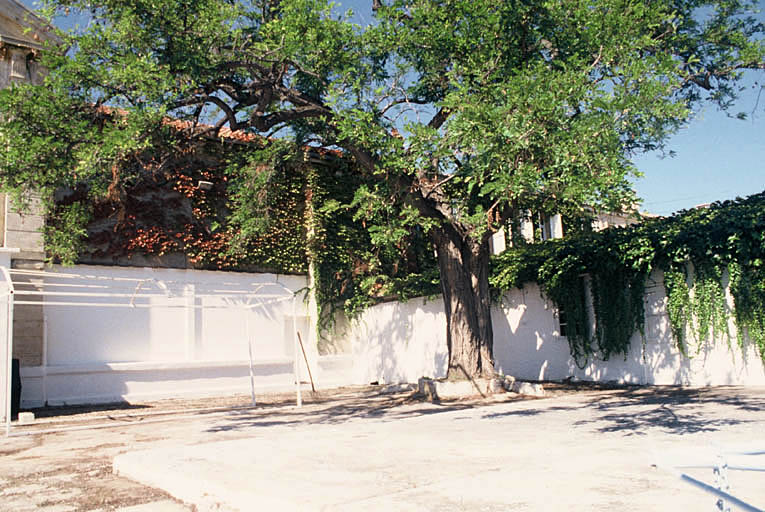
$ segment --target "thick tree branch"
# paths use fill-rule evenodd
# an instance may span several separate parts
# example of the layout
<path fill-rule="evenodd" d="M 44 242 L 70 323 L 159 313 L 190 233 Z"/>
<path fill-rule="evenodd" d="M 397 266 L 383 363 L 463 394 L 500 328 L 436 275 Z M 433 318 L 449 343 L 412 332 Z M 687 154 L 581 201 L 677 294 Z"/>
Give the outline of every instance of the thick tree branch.
<path fill-rule="evenodd" d="M 428 124 L 428 126 L 435 129 L 439 129 L 448 118 L 451 113 L 451 110 L 446 108 L 441 108 L 433 117 Z"/>
<path fill-rule="evenodd" d="M 327 112 L 319 107 L 309 106 L 304 107 L 299 107 L 289 110 L 279 111 L 264 115 L 262 112 L 256 111 L 252 113 L 248 124 L 261 132 L 267 131 L 279 124 L 300 119 L 317 117 Z"/>
<path fill-rule="evenodd" d="M 221 109 L 226 115 L 225 119 L 229 124 L 231 131 L 238 131 L 239 127 L 234 110 L 222 100 L 215 96 L 209 96 L 205 99 L 209 102 L 213 103 Z"/>

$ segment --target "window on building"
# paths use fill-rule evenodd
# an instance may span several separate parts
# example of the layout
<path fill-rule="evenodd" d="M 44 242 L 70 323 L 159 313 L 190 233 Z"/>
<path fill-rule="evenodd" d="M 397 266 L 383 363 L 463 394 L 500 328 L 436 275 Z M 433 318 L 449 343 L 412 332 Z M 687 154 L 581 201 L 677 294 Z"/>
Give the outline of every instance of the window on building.
<path fill-rule="evenodd" d="M 567 336 L 567 322 L 566 313 L 563 308 L 559 307 L 557 313 L 559 325 L 559 336 L 563 337 Z"/>

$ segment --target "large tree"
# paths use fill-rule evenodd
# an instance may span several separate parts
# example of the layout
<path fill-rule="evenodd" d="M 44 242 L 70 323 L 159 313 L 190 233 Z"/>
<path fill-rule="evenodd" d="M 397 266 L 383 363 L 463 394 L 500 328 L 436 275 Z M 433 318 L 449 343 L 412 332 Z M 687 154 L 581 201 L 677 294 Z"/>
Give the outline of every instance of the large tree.
<path fill-rule="evenodd" d="M 50 15 L 70 10 L 87 13 L 87 26 L 66 36 L 71 46 L 66 52 L 49 52 L 45 61 L 51 71 L 43 87 L 18 87 L 1 95 L 0 110 L 6 121 L 0 133 L 2 185 L 7 189 L 35 188 L 48 198 L 62 187 L 82 187 L 93 197 L 114 195 L 131 175 L 123 171 L 170 119 L 184 120 L 190 137 L 216 135 L 222 128 L 266 134 L 274 143 L 340 149 L 354 159 L 357 172 L 364 175 L 353 204 L 376 244 L 398 244 L 415 224 L 428 234 L 437 254 L 448 328 L 449 367 L 474 375 L 493 373 L 489 284 L 489 237 L 503 226 L 529 209 L 580 212 L 588 208 L 618 209 L 634 200 L 629 179 L 638 173 L 629 158 L 639 151 L 661 148 L 668 136 L 689 120 L 698 102 L 711 101 L 729 107 L 744 69 L 764 69 L 763 26 L 752 13 L 756 2 L 687 0 L 371 0 L 375 20 L 367 26 L 355 25 L 326 0 L 255 0 L 239 3 L 228 0 L 108 0 L 100 2 L 53 0 Z M 58 211 L 67 226 L 83 217 L 81 210 Z M 240 215 L 260 215 L 250 202 L 239 201 Z"/>

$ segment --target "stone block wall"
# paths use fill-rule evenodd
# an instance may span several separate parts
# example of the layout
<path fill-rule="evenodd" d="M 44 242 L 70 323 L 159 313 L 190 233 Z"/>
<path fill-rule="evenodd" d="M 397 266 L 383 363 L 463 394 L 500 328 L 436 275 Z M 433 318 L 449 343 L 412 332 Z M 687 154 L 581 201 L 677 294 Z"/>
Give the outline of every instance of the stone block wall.
<path fill-rule="evenodd" d="M 19 253 L 15 255 L 12 259 L 39 262 L 45 259 L 43 232 L 44 222 L 39 198 L 33 196 L 29 199 L 28 210 L 23 212 L 18 211 L 7 197 L 2 199 L 4 224 L 3 243 L 4 247 L 11 247 L 20 249 Z"/>
<path fill-rule="evenodd" d="M 32 54 L 31 49 L 7 45 L 5 45 L 0 48 L 0 89 L 10 86 L 13 82 L 26 82 L 39 83 L 41 76 L 39 65 L 31 58 Z"/>

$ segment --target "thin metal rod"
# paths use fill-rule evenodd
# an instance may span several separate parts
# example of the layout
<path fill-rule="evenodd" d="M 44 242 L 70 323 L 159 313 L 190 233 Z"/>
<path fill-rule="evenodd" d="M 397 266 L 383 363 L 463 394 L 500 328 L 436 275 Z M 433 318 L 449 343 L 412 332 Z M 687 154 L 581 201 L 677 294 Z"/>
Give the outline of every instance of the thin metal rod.
<path fill-rule="evenodd" d="M 727 470 L 746 471 L 761 472 L 765 472 L 765 466 L 728 466 Z"/>
<path fill-rule="evenodd" d="M 17 281 L 14 286 L 33 286 L 56 287 L 79 288 L 85 288 L 108 289 L 113 288 L 108 285 L 104 284 L 87 284 L 65 283 L 54 283 L 47 281 L 40 283 L 24 282 Z"/>
<path fill-rule="evenodd" d="M 739 465 L 728 465 L 727 468 L 729 470 L 750 471 L 754 471 L 765 472 L 765 466 L 761 466 L 755 465 L 751 466 L 749 465 L 745 466 Z M 683 465 L 681 466 L 676 466 L 676 468 L 681 469 L 712 469 L 715 467 L 712 465 Z"/>
<path fill-rule="evenodd" d="M 15 295 L 38 296 L 84 297 L 117 298 L 128 297 L 137 299 L 140 298 L 169 298 L 178 299 L 184 297 L 180 296 L 167 297 L 169 295 L 162 293 L 147 293 L 143 294 L 121 293 L 76 292 L 51 291 L 43 290 L 16 290 Z M 259 295 L 253 294 L 251 295 L 237 294 L 237 298 L 244 297 L 271 298 L 275 298 L 287 300 L 292 296 L 280 295 Z M 194 297 L 201 298 L 226 298 L 226 295 L 212 295 L 198 294 Z"/>
<path fill-rule="evenodd" d="M 58 283 L 47 281 L 37 283 L 16 281 L 15 284 L 17 293 L 33 291 L 39 292 L 39 290 L 30 290 L 18 289 L 21 286 L 51 288 L 80 289 L 113 290 L 119 290 L 119 288 L 105 284 Z M 212 288 L 214 289 L 206 289 L 207 293 L 195 294 L 198 297 L 246 296 L 255 297 L 287 297 L 286 293 L 276 293 L 262 294 L 257 292 L 261 287 L 252 290 L 231 290 Z M 121 287 L 126 291 L 132 291 L 133 287 Z M 158 296 L 166 296 L 166 294 L 155 294 Z M 198 289 L 206 290 L 205 288 L 199 287 Z M 290 299 L 292 294 L 289 294 Z"/>
<path fill-rule="evenodd" d="M 18 269 L 9 269 L 9 273 L 16 274 L 42 276 L 47 276 L 54 278 L 76 279 L 106 281 L 141 282 L 159 282 L 154 278 L 129 278 L 102 276 L 87 274 L 71 274 L 59 272 L 41 271 Z M 267 282 L 265 283 L 256 283 L 256 290 L 245 290 L 245 292 L 255 292 L 264 287 L 278 287 L 292 294 L 292 290 L 280 282 Z M 223 286 L 230 285 L 241 286 L 241 282 L 223 282 L 217 281 L 213 286 Z M 167 284 L 186 284 L 186 281 L 166 280 L 160 282 Z"/>
<path fill-rule="evenodd" d="M 14 293 L 18 295 L 39 296 L 51 296 L 74 297 L 96 297 L 111 298 L 109 297 L 150 298 L 154 297 L 163 298 L 167 298 L 166 294 L 151 293 L 135 295 L 131 293 L 109 293 L 87 292 L 71 292 L 30 290 L 18 290 Z"/>
<path fill-rule="evenodd" d="M 290 297 L 283 297 L 269 302 L 252 306 L 245 304 L 205 305 L 167 304 L 136 303 L 131 305 L 129 302 L 121 303 L 117 303 L 79 302 L 55 301 L 16 301 L 17 305 L 56 306 L 68 306 L 91 307 L 103 308 L 112 307 L 122 307 L 134 309 L 147 308 L 176 309 L 185 309 L 189 308 L 202 309 L 244 309 L 260 307 L 264 307 L 269 305 L 287 301 Z"/>
<path fill-rule="evenodd" d="M 299 349 L 298 345 L 297 330 L 296 300 L 297 298 L 296 294 L 293 298 L 293 339 L 293 344 L 294 374 L 296 385 L 296 404 L 298 408 L 302 407 L 302 400 L 301 385 L 298 352 Z"/>
<path fill-rule="evenodd" d="M 309 362 L 307 356 L 302 340 L 302 338 L 298 330 L 297 335 L 298 339 L 303 356 L 304 360 L 306 364 L 308 374 L 312 390 L 315 394 L 316 390 L 315 385 L 313 380 Z"/>
<path fill-rule="evenodd" d="M 764 510 L 753 506 L 731 495 L 712 486 L 683 473 L 679 476 L 683 480 L 698 488 L 725 500 L 744 511 L 751 512 L 765 512 Z"/>
<path fill-rule="evenodd" d="M 226 298 L 227 295 L 234 295 L 236 299 L 245 298 L 260 298 L 258 299 L 267 298 L 273 298 L 286 300 L 290 299 L 292 294 L 288 295 L 282 294 L 259 294 L 255 293 L 235 292 L 236 293 L 204 294 L 196 294 L 195 296 L 199 298 Z"/>
<path fill-rule="evenodd" d="M 77 274 L 71 274 L 55 272 L 39 271 L 19 269 L 10 269 L 10 273 L 14 274 L 27 275 L 45 276 L 67 278 L 92 279 L 97 280 L 117 281 L 138 282 L 146 281 L 151 279 L 137 278 L 127 278 Z"/>
<path fill-rule="evenodd" d="M 8 287 L 7 307 L 6 344 L 6 369 L 7 367 L 5 388 L 6 392 L 5 431 L 6 438 L 10 435 L 11 425 L 12 399 L 12 376 L 13 366 L 12 362 L 13 340 L 13 332 L 14 286 L 8 268 L 3 265 L 0 270 Z"/>
<path fill-rule="evenodd" d="M 245 312 L 246 326 L 246 334 L 248 347 L 249 359 L 249 369 L 251 389 L 251 394 L 252 406 L 255 407 L 256 405 L 255 387 L 254 376 L 253 358 L 252 351 L 251 330 L 250 325 L 250 318 L 249 311 Z"/>

